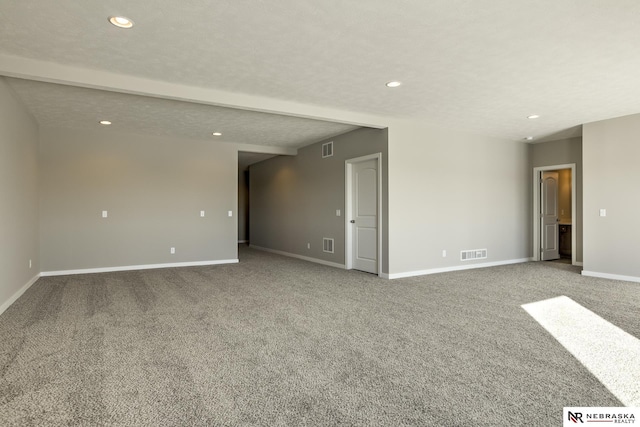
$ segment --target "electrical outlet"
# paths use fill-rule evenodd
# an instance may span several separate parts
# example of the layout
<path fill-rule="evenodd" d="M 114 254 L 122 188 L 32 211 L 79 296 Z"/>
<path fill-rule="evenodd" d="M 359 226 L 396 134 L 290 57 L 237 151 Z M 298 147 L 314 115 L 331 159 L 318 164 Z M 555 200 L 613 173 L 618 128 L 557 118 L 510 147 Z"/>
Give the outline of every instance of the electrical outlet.
<path fill-rule="evenodd" d="M 307 249 L 310 249 L 311 247 L 310 243 L 307 243 Z"/>
<path fill-rule="evenodd" d="M 171 247 L 170 249 L 170 253 L 173 254 L 175 254 L 175 247 Z"/>
<path fill-rule="evenodd" d="M 108 216 L 108 211 L 104 210 L 102 212 L 102 218 L 107 218 Z"/>
<path fill-rule="evenodd" d="M 447 252 L 446 250 L 442 250 L 442 257 L 446 257 L 447 256 Z"/>
<path fill-rule="evenodd" d="M 228 211 L 228 217 L 232 217 L 233 215 L 233 211 L 229 210 L 231 211 Z"/>
<path fill-rule="evenodd" d="M 29 259 L 29 269 L 33 268 L 32 267 L 32 261 L 33 260 Z"/>
<path fill-rule="evenodd" d="M 206 211 L 202 210 L 200 212 L 200 217 L 205 217 L 205 212 Z"/>
<path fill-rule="evenodd" d="M 336 216 L 339 217 L 341 216 L 341 211 L 342 210 L 338 209 L 336 211 Z"/>

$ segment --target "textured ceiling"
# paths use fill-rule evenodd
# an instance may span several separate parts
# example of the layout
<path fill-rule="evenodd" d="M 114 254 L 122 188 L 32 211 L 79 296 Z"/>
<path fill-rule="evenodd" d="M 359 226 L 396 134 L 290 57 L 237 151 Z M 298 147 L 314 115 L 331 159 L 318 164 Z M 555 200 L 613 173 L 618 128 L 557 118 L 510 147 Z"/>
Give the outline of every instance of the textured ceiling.
<path fill-rule="evenodd" d="M 356 129 L 356 126 L 300 118 L 155 98 L 11 78 L 7 78 L 9 84 L 36 118 L 41 126 L 87 129 L 100 127 L 99 120 L 110 120 L 112 125 L 103 128 L 108 131 L 127 131 L 149 134 L 214 140 L 218 142 L 232 142 L 258 145 L 296 148 Z M 211 134 L 219 130 L 223 135 L 216 138 Z"/>
<path fill-rule="evenodd" d="M 640 112 L 640 85 L 635 84 L 640 67 L 637 43 L 640 38 L 640 2 L 636 0 L 423 0 L 311 1 L 289 0 L 190 0 L 184 3 L 173 0 L 83 0 L 0 1 L 0 53 L 26 57 L 190 85 L 256 95 L 389 117 L 410 117 L 463 130 L 517 140 L 528 134 L 547 138 L 587 122 Z M 120 30 L 106 23 L 108 15 L 123 14 L 137 22 L 132 30 Z M 405 84 L 391 91 L 383 83 L 396 78 Z M 542 116 L 536 121 L 525 119 L 533 112 Z"/>

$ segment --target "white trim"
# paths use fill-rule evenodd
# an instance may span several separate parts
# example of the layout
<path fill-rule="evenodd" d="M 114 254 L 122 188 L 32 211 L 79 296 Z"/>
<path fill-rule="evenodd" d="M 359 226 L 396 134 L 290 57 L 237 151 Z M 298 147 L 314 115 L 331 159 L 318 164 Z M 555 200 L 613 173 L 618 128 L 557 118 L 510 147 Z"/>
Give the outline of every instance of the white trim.
<path fill-rule="evenodd" d="M 283 251 L 268 248 L 252 245 L 250 245 L 250 248 L 262 251 L 299 259 L 315 263 L 337 268 L 341 269 L 345 269 L 345 265 L 310 257 L 300 255 Z"/>
<path fill-rule="evenodd" d="M 102 273 L 107 272 L 128 271 L 152 269 L 156 269 L 180 267 L 203 266 L 238 263 L 239 259 L 230 259 L 226 260 L 202 261 L 158 264 L 135 265 L 84 269 L 41 272 L 41 277 L 68 275 Z"/>
<path fill-rule="evenodd" d="M 22 287 L 16 292 L 6 301 L 0 306 L 0 315 L 6 310 L 36 282 L 41 275 L 42 274 L 37 274 L 31 279 Z"/>
<path fill-rule="evenodd" d="M 250 241 L 248 240 L 238 240 L 239 245 L 240 244 L 244 243 L 248 243 Z"/>
<path fill-rule="evenodd" d="M 378 237 L 377 241 L 378 251 L 377 268 L 379 277 L 384 277 L 382 273 L 382 238 L 383 234 L 382 215 L 382 152 L 372 154 L 345 160 L 345 266 L 344 268 L 348 270 L 353 268 L 352 249 L 353 244 L 350 231 L 350 219 L 352 216 L 351 195 L 351 169 L 353 164 L 373 159 L 377 160 L 377 168 L 378 210 L 377 214 L 378 220 Z"/>
<path fill-rule="evenodd" d="M 447 267 L 429 269 L 425 270 L 388 274 L 384 274 L 380 276 L 387 279 L 394 279 L 418 276 L 465 270 L 490 267 L 513 264 L 529 262 L 532 261 L 532 258 L 519 258 L 521 259 L 516 259 L 475 264 L 471 264 Z"/>
<path fill-rule="evenodd" d="M 577 229 L 576 225 L 577 211 L 576 163 L 565 164 L 539 167 L 533 167 L 533 261 L 540 261 L 540 247 L 541 249 L 540 239 L 540 173 L 544 171 L 552 171 L 564 169 L 571 169 L 572 189 L 571 193 L 572 213 L 572 265 L 577 265 Z"/>
<path fill-rule="evenodd" d="M 640 283 L 640 277 L 613 274 L 596 272 L 583 270 L 581 273 L 584 277 L 585 276 L 615 280 L 625 281 L 632 282 L 636 282 Z"/>

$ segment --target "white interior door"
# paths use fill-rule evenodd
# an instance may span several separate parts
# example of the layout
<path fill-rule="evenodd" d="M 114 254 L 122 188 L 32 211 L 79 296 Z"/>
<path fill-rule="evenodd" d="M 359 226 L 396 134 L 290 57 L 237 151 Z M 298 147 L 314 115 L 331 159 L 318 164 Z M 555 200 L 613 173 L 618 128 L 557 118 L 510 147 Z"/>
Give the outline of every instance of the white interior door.
<path fill-rule="evenodd" d="M 350 180 L 351 184 L 351 207 L 350 211 L 351 217 L 349 222 L 351 237 L 351 250 L 352 268 L 376 274 L 378 274 L 378 158 L 352 163 Z"/>
<path fill-rule="evenodd" d="M 551 260 L 560 258 L 559 251 L 559 247 L 558 204 L 558 172 L 542 172 L 541 177 L 541 236 L 541 260 Z"/>

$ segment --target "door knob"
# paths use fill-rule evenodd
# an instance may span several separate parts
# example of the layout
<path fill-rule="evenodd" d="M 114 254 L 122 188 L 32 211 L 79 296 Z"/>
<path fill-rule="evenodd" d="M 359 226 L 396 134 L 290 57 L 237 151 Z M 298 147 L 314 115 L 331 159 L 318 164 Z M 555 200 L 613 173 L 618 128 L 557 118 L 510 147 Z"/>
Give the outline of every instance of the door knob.
<path fill-rule="evenodd" d="M 350 223 L 355 223 L 355 220 L 350 220 Z"/>

